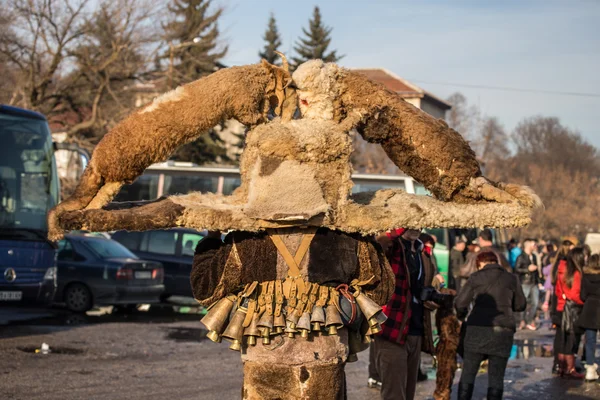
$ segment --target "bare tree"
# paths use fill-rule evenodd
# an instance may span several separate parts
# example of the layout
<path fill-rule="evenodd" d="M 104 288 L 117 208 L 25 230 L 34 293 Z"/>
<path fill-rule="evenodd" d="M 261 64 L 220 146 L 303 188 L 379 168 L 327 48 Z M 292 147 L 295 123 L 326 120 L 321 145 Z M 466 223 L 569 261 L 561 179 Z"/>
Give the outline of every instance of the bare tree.
<path fill-rule="evenodd" d="M 60 1 L 46 0 L 5 0 L 2 4 L 9 12 L 10 27 L 0 30 L 0 53 L 8 60 L 9 66 L 18 71 L 17 80 L 9 103 L 50 114 L 56 112 L 66 88 L 62 86 L 60 76 L 68 69 L 67 60 L 68 54 L 76 44 L 77 40 L 85 33 L 82 18 L 88 0 L 64 0 Z"/>
<path fill-rule="evenodd" d="M 87 144 L 88 149 L 103 136 L 107 129 L 134 108 L 132 86 L 147 71 L 153 52 L 153 45 L 158 43 L 157 25 L 152 19 L 156 4 L 146 0 L 123 0 L 116 2 L 105 0 L 94 2 L 87 0 L 1 0 L 5 10 L 12 10 L 0 15 L 0 20 L 7 21 L 0 27 L 0 57 L 8 61 L 1 68 L 15 74 L 14 85 L 10 86 L 10 95 L 3 96 L 11 104 L 36 110 L 46 115 L 53 124 L 64 127 L 71 139 L 75 137 Z"/>
<path fill-rule="evenodd" d="M 480 119 L 480 112 L 479 108 L 473 105 L 469 105 L 466 98 L 463 94 L 456 92 L 446 99 L 453 106 L 447 114 L 447 122 L 450 127 L 461 133 L 466 140 L 471 141 L 477 139 L 477 131 Z"/>
<path fill-rule="evenodd" d="M 509 137 L 496 117 L 485 117 L 480 125 L 477 137 L 473 140 L 472 145 L 482 161 L 486 164 L 500 162 L 510 156 L 509 143 Z"/>
<path fill-rule="evenodd" d="M 133 86 L 137 80 L 143 77 L 154 54 L 149 46 L 157 43 L 157 33 L 151 26 L 152 10 L 148 2 L 137 0 L 123 0 L 118 3 L 104 2 L 100 3 L 97 10 L 85 22 L 86 34 L 69 54 L 73 59 L 76 70 L 68 77 L 72 90 L 64 96 L 65 109 L 72 111 L 77 115 L 77 122 L 68 128 L 69 135 L 81 135 L 91 137 L 91 141 L 96 141 L 103 136 L 107 129 L 129 113 L 135 107 Z"/>
<path fill-rule="evenodd" d="M 578 134 L 561 125 L 557 118 L 534 117 L 522 121 L 515 129 L 511 137 L 516 150 L 512 156 L 492 165 L 488 169 L 489 176 L 495 179 L 523 184 L 532 187 L 545 203 L 545 210 L 538 213 L 535 217 L 532 224 L 523 230 L 523 234 L 541 237 L 559 237 L 565 235 L 576 235 L 581 237 L 587 232 L 600 229 L 600 167 L 600 159 L 597 149 L 587 142 Z"/>
<path fill-rule="evenodd" d="M 360 173 L 375 174 L 400 174 L 402 173 L 394 163 L 393 163 L 379 144 L 370 143 L 365 141 L 360 135 L 353 133 L 353 152 L 351 158 L 354 170 Z"/>

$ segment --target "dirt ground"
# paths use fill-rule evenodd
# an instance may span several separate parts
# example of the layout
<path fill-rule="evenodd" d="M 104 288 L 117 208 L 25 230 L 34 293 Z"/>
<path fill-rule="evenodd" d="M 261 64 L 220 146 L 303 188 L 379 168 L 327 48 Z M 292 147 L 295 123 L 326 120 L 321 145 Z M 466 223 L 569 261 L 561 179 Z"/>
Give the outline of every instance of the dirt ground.
<path fill-rule="evenodd" d="M 158 312 L 137 312 L 130 314 L 74 315 L 59 311 L 56 316 L 0 326 L 0 399 L 46 399 L 50 400 L 91 399 L 139 400 L 160 399 L 239 399 L 241 391 L 242 373 L 239 353 L 229 350 L 227 344 L 215 344 L 206 339 L 197 314 L 181 314 L 163 310 Z M 514 354 L 514 359 L 510 361 L 505 380 L 505 399 L 600 399 L 600 384 L 568 381 L 551 376 L 552 359 L 551 354 L 552 333 L 543 329 L 536 332 L 518 332 Z M 379 399 L 379 391 L 366 387 L 368 351 L 359 354 L 359 362 L 347 365 L 348 399 Z M 430 399 L 433 392 L 435 371 L 431 369 L 431 359 L 424 357 L 423 366 L 431 379 L 418 385 L 417 399 Z M 478 377 L 474 399 L 485 398 L 487 379 L 484 373 Z M 48 354 L 35 353 L 46 342 L 52 351 Z"/>

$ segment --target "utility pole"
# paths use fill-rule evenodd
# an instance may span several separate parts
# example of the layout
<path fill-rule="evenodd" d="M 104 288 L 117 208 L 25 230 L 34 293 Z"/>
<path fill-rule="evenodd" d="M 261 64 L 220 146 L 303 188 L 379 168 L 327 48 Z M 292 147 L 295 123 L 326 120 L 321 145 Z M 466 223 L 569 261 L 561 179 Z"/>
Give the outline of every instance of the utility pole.
<path fill-rule="evenodd" d="M 177 45 L 173 45 L 170 41 L 167 43 L 169 47 L 169 66 L 168 70 L 169 80 L 169 89 L 173 89 L 173 85 L 174 63 L 174 52 L 178 49 L 192 46 L 198 43 L 202 40 L 200 37 L 195 37 L 190 41 L 181 43 Z"/>

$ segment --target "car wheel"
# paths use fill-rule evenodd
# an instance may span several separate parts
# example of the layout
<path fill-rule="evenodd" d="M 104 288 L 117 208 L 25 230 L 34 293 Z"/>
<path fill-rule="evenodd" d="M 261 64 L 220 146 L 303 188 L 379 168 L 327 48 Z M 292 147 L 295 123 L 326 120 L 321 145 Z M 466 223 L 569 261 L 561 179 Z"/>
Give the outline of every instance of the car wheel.
<path fill-rule="evenodd" d="M 75 283 L 68 286 L 65 291 L 64 295 L 64 299 L 67 307 L 70 311 L 77 312 L 86 312 L 92 308 L 92 296 L 91 292 L 87 286 L 79 283 Z"/>

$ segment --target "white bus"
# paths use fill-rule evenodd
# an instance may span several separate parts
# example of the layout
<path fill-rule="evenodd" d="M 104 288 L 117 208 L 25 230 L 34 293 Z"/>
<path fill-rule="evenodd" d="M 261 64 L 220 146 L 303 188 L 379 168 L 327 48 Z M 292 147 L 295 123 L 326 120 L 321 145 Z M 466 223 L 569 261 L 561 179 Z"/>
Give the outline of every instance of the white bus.
<path fill-rule="evenodd" d="M 227 195 L 231 194 L 241 184 L 239 169 L 234 167 L 213 167 L 199 166 L 186 162 L 167 161 L 169 162 L 151 165 L 133 184 L 124 187 L 117 196 L 115 201 L 126 201 L 151 200 L 164 196 L 189 193 L 193 191 L 217 193 Z M 429 193 L 422 185 L 409 176 L 401 175 L 353 174 L 352 179 L 354 183 L 353 193 L 368 191 L 374 191 L 386 188 L 402 189 L 411 194 L 428 195 Z M 434 252 L 440 273 L 447 277 L 450 247 L 454 244 L 456 237 L 463 235 L 470 241 L 477 237 L 477 230 L 453 229 L 442 229 L 438 228 L 425 230 L 435 237 L 437 242 Z M 501 247 L 506 241 L 502 231 L 494 230 L 495 242 Z"/>

